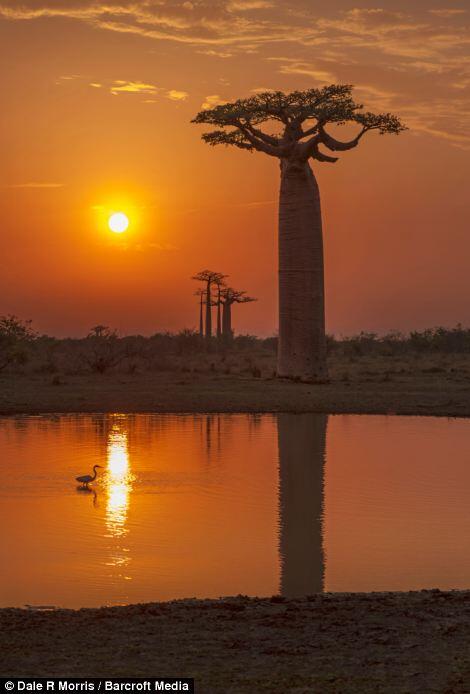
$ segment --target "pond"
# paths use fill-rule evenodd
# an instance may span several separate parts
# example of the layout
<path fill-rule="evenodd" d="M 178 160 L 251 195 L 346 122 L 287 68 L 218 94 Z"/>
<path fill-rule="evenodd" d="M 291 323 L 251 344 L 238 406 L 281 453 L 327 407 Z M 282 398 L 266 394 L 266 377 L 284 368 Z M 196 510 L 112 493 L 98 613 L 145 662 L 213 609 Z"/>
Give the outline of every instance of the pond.
<path fill-rule="evenodd" d="M 322 591 L 365 591 L 470 588 L 470 421 L 412 417 L 303 414 L 257 415 L 133 415 L 111 414 L 0 418 L 0 442 L 2 477 L 0 515 L 0 606 L 69 607 L 110 605 L 191 597 L 216 597 L 235 594 L 300 596 Z M 85 490 L 78 488 L 75 476 L 91 473 L 93 465 L 101 465 L 96 480 Z"/>

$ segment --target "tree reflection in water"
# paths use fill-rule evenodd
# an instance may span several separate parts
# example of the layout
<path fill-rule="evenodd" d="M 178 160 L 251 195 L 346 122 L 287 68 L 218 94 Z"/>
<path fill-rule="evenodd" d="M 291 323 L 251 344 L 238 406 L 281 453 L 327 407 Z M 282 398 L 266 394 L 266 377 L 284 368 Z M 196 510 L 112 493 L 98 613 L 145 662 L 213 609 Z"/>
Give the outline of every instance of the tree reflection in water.
<path fill-rule="evenodd" d="M 323 528 L 323 498 L 326 436 L 328 415 L 312 413 L 304 414 L 278 414 L 279 476 L 279 548 L 281 564 L 280 593 L 285 596 L 294 597 L 307 595 L 323 591 L 324 579 L 324 556 L 322 532 Z"/>

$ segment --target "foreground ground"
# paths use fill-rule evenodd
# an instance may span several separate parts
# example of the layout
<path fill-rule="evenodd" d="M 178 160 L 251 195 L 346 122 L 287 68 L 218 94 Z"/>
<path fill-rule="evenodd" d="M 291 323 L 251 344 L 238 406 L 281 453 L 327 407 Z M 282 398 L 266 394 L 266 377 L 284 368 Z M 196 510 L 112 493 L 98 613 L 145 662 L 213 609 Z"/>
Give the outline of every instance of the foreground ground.
<path fill-rule="evenodd" d="M 423 591 L 412 593 L 322 595 L 300 600 L 231 598 L 215 601 L 186 600 L 174 602 L 74 611 L 32 612 L 16 609 L 0 609 L 0 644 L 2 676 L 97 676 L 186 676 L 195 678 L 197 692 L 206 694 L 271 692 L 365 694 L 369 692 L 458 694 L 470 691 L 470 592 Z"/>
<path fill-rule="evenodd" d="M 400 357 L 344 357 L 331 360 L 330 368 L 331 380 L 329 384 L 313 385 L 280 381 L 272 377 L 274 358 L 252 357 L 243 365 L 244 357 L 238 357 L 238 363 L 229 368 L 215 359 L 193 369 L 183 363 L 170 370 L 151 372 L 94 374 L 90 373 L 74 374 L 1 374 L 0 379 L 0 414 L 55 412 L 100 412 L 108 411 L 131 412 L 270 412 L 283 411 L 298 412 L 427 414 L 431 415 L 470 416 L 470 355 L 436 355 L 411 355 Z"/>

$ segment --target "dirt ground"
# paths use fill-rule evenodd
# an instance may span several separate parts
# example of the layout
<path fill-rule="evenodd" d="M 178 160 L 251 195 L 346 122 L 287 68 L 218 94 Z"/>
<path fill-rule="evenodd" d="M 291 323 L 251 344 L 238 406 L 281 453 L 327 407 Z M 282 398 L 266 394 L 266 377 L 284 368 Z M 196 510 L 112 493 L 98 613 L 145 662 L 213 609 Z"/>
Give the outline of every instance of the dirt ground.
<path fill-rule="evenodd" d="M 334 359 L 330 365 L 331 380 L 329 384 L 313 385 L 277 380 L 271 376 L 274 363 L 260 364 L 261 377 L 255 377 L 242 368 L 238 373 L 225 374 L 218 364 L 198 372 L 174 371 L 70 375 L 54 374 L 0 375 L 0 414 L 63 412 L 252 412 L 306 412 L 396 414 L 470 416 L 470 355 L 443 355 L 425 356 L 413 355 L 405 357 L 363 357 Z"/>
<path fill-rule="evenodd" d="M 282 598 L 252 599 L 241 597 L 218 600 L 192 600 L 108 608 L 35 612 L 17 609 L 0 609 L 1 676 L 96 676 L 186 676 L 195 678 L 196 692 L 204 694 L 277 692 L 359 694 L 375 693 L 458 694 L 470 691 L 470 592 L 421 591 L 412 593 L 326 594 L 299 600 L 286 600 Z"/>

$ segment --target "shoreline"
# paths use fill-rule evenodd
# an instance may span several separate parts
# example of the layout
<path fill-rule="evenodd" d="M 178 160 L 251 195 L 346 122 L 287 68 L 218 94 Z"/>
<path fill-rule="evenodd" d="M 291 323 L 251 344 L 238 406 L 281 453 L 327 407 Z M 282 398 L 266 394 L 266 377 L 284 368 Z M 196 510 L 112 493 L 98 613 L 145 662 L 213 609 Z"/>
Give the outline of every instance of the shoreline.
<path fill-rule="evenodd" d="M 307 691 L 352 693 L 414 691 L 465 692 L 470 680 L 470 591 L 423 590 L 405 593 L 325 593 L 297 599 L 289 599 L 278 596 L 267 598 L 230 597 L 211 600 L 186 599 L 169 602 L 74 610 L 33 611 L 17 608 L 0 608 L 0 644 L 3 676 L 17 677 L 108 677 L 117 676 L 135 677 L 156 676 L 195 677 L 196 691 L 212 694 L 232 693 Z"/>
<path fill-rule="evenodd" d="M 172 410 L 144 410 L 140 411 L 132 410 L 71 410 L 47 410 L 42 409 L 29 411 L 12 411 L 0 412 L 0 418 L 34 417 L 49 416 L 53 417 L 89 415 L 105 416 L 110 414 L 123 415 L 168 415 L 185 417 L 193 415 L 207 416 L 212 415 L 240 415 L 255 414 L 265 416 L 283 414 L 322 414 L 330 416 L 345 416 L 390 417 L 428 418 L 465 419 L 470 418 L 470 414 L 450 414 L 446 412 L 393 412 L 361 411 L 334 411 L 312 410 L 265 410 L 261 411 L 243 410 L 194 410 L 190 411 Z"/>
<path fill-rule="evenodd" d="M 352 383 L 333 378 L 329 384 L 314 385 L 269 379 L 202 374 L 183 379 L 172 373 L 125 375 L 121 374 L 65 376 L 58 379 L 42 375 L 0 375 L 0 416 L 24 415 L 121 412 L 119 413 L 248 413 L 321 412 L 331 414 L 351 414 L 470 417 L 470 378 L 465 377 L 461 379 L 445 374 L 413 374 L 383 381 L 379 374 L 366 377 L 359 375 Z"/>

